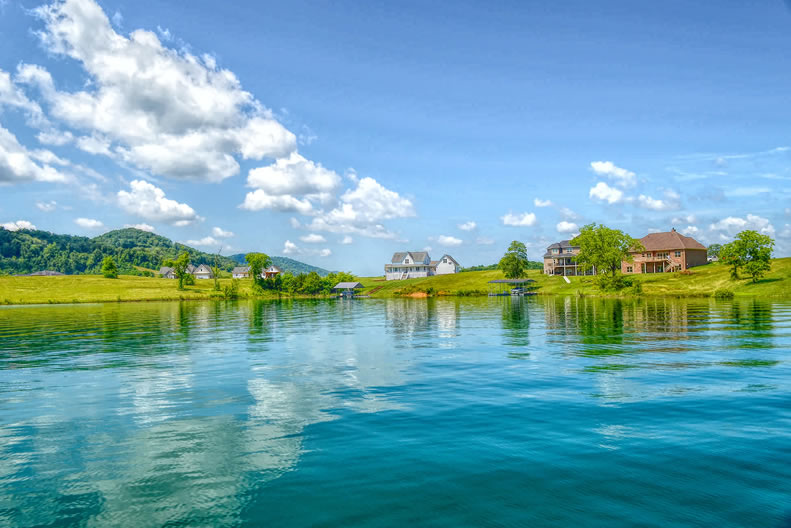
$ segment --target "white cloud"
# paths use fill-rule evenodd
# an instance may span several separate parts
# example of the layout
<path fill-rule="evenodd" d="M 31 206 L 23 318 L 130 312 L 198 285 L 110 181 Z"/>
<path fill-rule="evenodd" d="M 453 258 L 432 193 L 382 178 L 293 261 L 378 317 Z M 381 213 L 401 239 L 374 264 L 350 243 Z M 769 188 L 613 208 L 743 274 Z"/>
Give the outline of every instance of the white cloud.
<path fill-rule="evenodd" d="M 565 219 L 571 221 L 579 219 L 579 215 L 568 207 L 561 207 L 559 210 L 560 215 Z"/>
<path fill-rule="evenodd" d="M 49 127 L 48 121 L 44 116 L 42 109 L 36 102 L 30 100 L 18 86 L 12 81 L 9 73 L 0 68 L 0 107 L 7 106 L 21 110 L 26 114 L 28 124 L 40 127 L 44 126 Z"/>
<path fill-rule="evenodd" d="M 197 240 L 187 240 L 185 245 L 192 246 L 199 246 L 203 247 L 214 246 L 221 246 L 223 243 L 211 236 L 206 236 L 202 238 Z"/>
<path fill-rule="evenodd" d="M 537 218 L 534 213 L 527 213 L 515 214 L 510 212 L 500 218 L 505 226 L 518 226 L 516 227 L 532 226 L 536 224 Z"/>
<path fill-rule="evenodd" d="M 300 237 L 300 240 L 306 243 L 323 243 L 327 240 L 320 234 L 311 233 Z"/>
<path fill-rule="evenodd" d="M 579 231 L 579 227 L 576 223 L 565 221 L 560 221 L 556 226 L 556 230 L 560 233 L 574 233 Z"/>
<path fill-rule="evenodd" d="M 549 200 L 543 200 L 538 198 L 534 198 L 533 202 L 535 207 L 548 207 L 553 205 L 553 202 Z"/>
<path fill-rule="evenodd" d="M 643 194 L 639 195 L 637 200 L 639 205 L 644 208 L 657 211 L 664 211 L 676 209 L 680 207 L 679 200 L 680 196 L 673 191 L 669 190 L 665 192 L 665 199 L 657 199 Z"/>
<path fill-rule="evenodd" d="M 40 210 L 44 212 L 51 212 L 57 209 L 57 203 L 54 201 L 50 201 L 48 202 L 36 202 L 36 207 Z"/>
<path fill-rule="evenodd" d="M 437 243 L 443 246 L 453 247 L 461 245 L 463 242 L 463 240 L 452 236 L 441 235 L 437 237 Z"/>
<path fill-rule="evenodd" d="M 295 254 L 297 253 L 299 249 L 297 245 L 293 243 L 289 240 L 286 240 L 284 244 L 284 249 L 283 247 L 282 253 L 288 255 Z"/>
<path fill-rule="evenodd" d="M 152 226 L 148 224 L 143 223 L 139 223 L 137 224 L 125 224 L 124 227 L 127 228 L 133 228 L 148 232 L 154 232 L 155 228 Z"/>
<path fill-rule="evenodd" d="M 36 230 L 37 228 L 35 225 L 28 221 L 24 220 L 11 221 L 13 222 L 0 223 L 0 226 L 9 231 L 28 230 Z"/>
<path fill-rule="evenodd" d="M 223 238 L 228 238 L 233 237 L 235 236 L 233 232 L 224 230 L 222 228 L 218 227 L 213 227 L 212 231 L 212 235 L 216 237 Z"/>
<path fill-rule="evenodd" d="M 476 239 L 476 244 L 481 245 L 492 245 L 496 242 L 493 239 L 485 237 L 480 237 Z"/>
<path fill-rule="evenodd" d="M 611 187 L 604 182 L 599 182 L 589 190 L 589 197 L 600 202 L 605 202 L 609 204 L 614 204 L 622 202 L 624 199 L 624 194 L 621 190 Z"/>
<path fill-rule="evenodd" d="M 370 177 L 365 177 L 358 180 L 354 189 L 347 190 L 340 198 L 340 203 L 327 213 L 323 213 L 315 217 L 308 227 L 314 231 L 324 231 L 347 234 L 357 234 L 368 237 L 377 238 L 395 238 L 396 234 L 388 230 L 380 222 L 384 220 L 412 217 L 416 215 L 412 202 L 408 199 L 401 196 L 396 192 L 388 189 Z"/>
<path fill-rule="evenodd" d="M 347 245 L 351 244 L 353 243 L 353 239 L 351 236 L 347 235 L 345 236 L 344 236 L 340 242 L 340 244 Z"/>
<path fill-rule="evenodd" d="M 697 222 L 697 218 L 694 214 L 690 214 L 685 216 L 684 215 L 677 217 L 672 218 L 671 223 L 680 225 L 684 223 L 693 224 Z"/>
<path fill-rule="evenodd" d="M 615 181 L 616 185 L 626 188 L 632 187 L 636 185 L 636 176 L 634 172 L 622 168 L 615 165 L 609 161 L 595 161 L 590 164 L 594 172 L 598 175 L 607 177 Z"/>
<path fill-rule="evenodd" d="M 66 182 L 72 180 L 69 176 L 52 167 L 51 164 L 62 165 L 66 163 L 49 151 L 45 150 L 30 151 L 20 144 L 15 136 L 8 130 L 0 126 L 0 184 L 6 183 L 39 182 Z"/>
<path fill-rule="evenodd" d="M 75 224 L 83 228 L 88 229 L 98 229 L 104 227 L 104 223 L 100 221 L 95 219 L 80 217 L 74 220 Z"/>
<path fill-rule="evenodd" d="M 53 129 L 44 131 L 40 132 L 36 136 L 40 143 L 49 145 L 62 146 L 70 143 L 75 140 L 72 133 L 68 131 L 64 131 Z"/>
<path fill-rule="evenodd" d="M 96 136 L 83 136 L 76 139 L 76 146 L 80 149 L 88 153 L 96 155 L 99 154 L 109 156 L 111 155 L 110 146 L 110 142 Z"/>
<path fill-rule="evenodd" d="M 775 229 L 768 219 L 753 214 L 749 214 L 744 218 L 730 216 L 711 224 L 709 230 L 718 235 L 720 240 L 727 241 L 731 239 L 740 232 L 746 230 L 753 230 L 772 237 L 775 237 Z"/>
<path fill-rule="evenodd" d="M 327 203 L 332 200 L 341 183 L 341 177 L 336 173 L 293 152 L 289 157 L 278 159 L 271 165 L 252 169 L 248 174 L 247 183 L 256 190 L 247 194 L 242 207 L 251 210 L 267 208 L 283 211 L 294 211 L 309 215 L 312 211 L 314 202 Z"/>
<path fill-rule="evenodd" d="M 332 253 L 332 251 L 328 248 L 324 248 L 326 249 L 321 249 L 318 254 L 321 257 L 327 257 L 331 255 Z"/>
<path fill-rule="evenodd" d="M 470 231 L 474 230 L 477 226 L 476 222 L 472 221 L 470 221 L 457 225 L 458 229 L 462 230 L 463 231 Z"/>
<path fill-rule="evenodd" d="M 692 237 L 699 236 L 701 235 L 701 230 L 695 226 L 693 225 L 689 225 L 684 228 L 680 230 L 682 234 Z"/>
<path fill-rule="evenodd" d="M 121 190 L 117 193 L 118 203 L 126 212 L 139 216 L 144 219 L 157 222 L 164 222 L 179 226 L 187 225 L 201 219 L 189 205 L 166 198 L 164 191 L 150 183 L 142 180 L 135 180 L 130 183 L 130 191 Z"/>
<path fill-rule="evenodd" d="M 49 73 L 41 67 L 23 64 L 18 69 L 17 81 L 36 85 L 51 108 L 52 115 L 72 126 L 108 138 L 113 155 L 144 170 L 171 178 L 217 182 L 234 175 L 240 170 L 236 157 L 247 159 L 277 158 L 287 156 L 296 149 L 296 136 L 275 120 L 270 111 L 245 90 L 232 72 L 219 68 L 209 55 L 197 57 L 183 48 L 179 50 L 165 46 L 155 31 L 133 30 L 128 37 L 116 32 L 107 16 L 94 0 L 66 0 L 41 7 L 34 11 L 44 23 L 44 29 L 38 34 L 47 50 L 56 55 L 67 56 L 79 62 L 90 80 L 84 89 L 74 92 L 58 91 Z"/>

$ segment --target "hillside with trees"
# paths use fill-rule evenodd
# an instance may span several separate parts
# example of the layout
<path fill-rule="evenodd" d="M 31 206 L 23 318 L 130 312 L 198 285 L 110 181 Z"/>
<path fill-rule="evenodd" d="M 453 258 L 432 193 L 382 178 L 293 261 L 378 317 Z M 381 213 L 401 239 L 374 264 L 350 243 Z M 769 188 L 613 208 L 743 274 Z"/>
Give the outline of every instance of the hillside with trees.
<path fill-rule="evenodd" d="M 187 251 L 193 264 L 213 264 L 215 256 L 178 243 L 159 235 L 132 228 L 115 230 L 94 238 L 57 234 L 36 230 L 9 231 L 0 227 L 0 274 L 23 274 L 46 270 L 56 271 L 67 274 L 100 274 L 105 257 L 112 257 L 120 274 L 146 274 L 137 268 L 158 270 L 164 261 L 177 258 L 180 253 Z M 230 270 L 237 264 L 228 257 L 220 257 L 218 264 L 222 270 Z"/>
<path fill-rule="evenodd" d="M 319 276 L 324 277 L 330 274 L 329 270 L 314 266 L 286 257 L 274 256 L 270 256 L 272 264 L 276 266 L 286 273 L 290 273 L 294 275 L 304 274 L 308 274 L 315 271 Z M 231 255 L 229 258 L 238 263 L 237 265 L 245 266 L 247 265 L 245 253 Z"/>

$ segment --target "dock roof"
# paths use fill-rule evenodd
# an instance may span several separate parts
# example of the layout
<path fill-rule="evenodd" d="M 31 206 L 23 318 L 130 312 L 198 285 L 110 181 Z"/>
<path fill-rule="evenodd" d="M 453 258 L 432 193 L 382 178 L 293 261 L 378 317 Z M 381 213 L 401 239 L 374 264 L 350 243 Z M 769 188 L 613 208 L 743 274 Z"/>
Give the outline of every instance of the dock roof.
<path fill-rule="evenodd" d="M 365 287 L 359 282 L 340 282 L 333 288 L 334 290 L 341 289 L 350 290 L 357 289 L 361 289 Z"/>

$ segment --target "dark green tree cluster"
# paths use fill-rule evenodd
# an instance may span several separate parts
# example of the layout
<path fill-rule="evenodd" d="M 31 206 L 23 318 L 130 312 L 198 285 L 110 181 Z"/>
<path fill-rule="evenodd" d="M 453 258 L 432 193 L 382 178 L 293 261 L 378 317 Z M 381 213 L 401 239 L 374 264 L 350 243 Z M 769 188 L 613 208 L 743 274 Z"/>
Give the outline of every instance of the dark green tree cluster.
<path fill-rule="evenodd" d="M 0 228 L 0 273 L 19 274 L 45 270 L 51 270 L 69 274 L 101 274 L 105 257 L 112 257 L 120 273 L 140 275 L 151 274 L 137 268 L 158 269 L 164 260 L 175 259 L 182 252 L 188 251 L 192 264 L 214 264 L 214 256 L 171 241 L 164 237 L 133 228 L 116 230 L 94 238 L 55 234 L 43 231 L 31 230 L 10 231 Z M 224 270 L 230 270 L 236 263 L 225 257 L 219 257 L 217 264 Z"/>
<path fill-rule="evenodd" d="M 755 282 L 770 270 L 771 265 L 770 261 L 775 242 L 771 237 L 752 230 L 747 230 L 739 233 L 735 240 L 722 246 L 719 252 L 720 260 L 731 267 L 731 277 L 739 280 L 739 273 L 742 268 L 751 278 L 752 282 Z"/>
<path fill-rule="evenodd" d="M 265 290 L 281 292 L 292 294 L 315 295 L 330 294 L 335 286 L 341 282 L 354 282 L 355 278 L 351 273 L 343 272 L 333 272 L 322 278 L 317 272 L 311 272 L 306 274 L 303 273 L 295 275 L 289 273 L 281 274 L 269 279 L 263 279 L 260 283 L 261 289 Z"/>
<path fill-rule="evenodd" d="M 620 272 L 623 261 L 632 262 L 630 251 L 643 251 L 644 249 L 640 241 L 621 231 L 593 223 L 582 227 L 580 234 L 570 241 L 571 245 L 580 247 L 579 254 L 575 257 L 575 261 L 586 270 L 595 268 L 598 273 L 609 274 L 609 280 L 614 280 Z"/>

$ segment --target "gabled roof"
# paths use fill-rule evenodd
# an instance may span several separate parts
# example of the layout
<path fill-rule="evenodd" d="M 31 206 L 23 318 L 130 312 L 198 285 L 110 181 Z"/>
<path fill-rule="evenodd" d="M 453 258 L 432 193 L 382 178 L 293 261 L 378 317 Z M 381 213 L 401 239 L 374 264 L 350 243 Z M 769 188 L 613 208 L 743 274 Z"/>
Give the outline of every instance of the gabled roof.
<path fill-rule="evenodd" d="M 670 232 L 652 233 L 640 239 L 640 241 L 647 251 L 668 250 L 686 249 L 705 250 L 707 248 L 695 239 L 682 235 L 673 229 Z"/>
<path fill-rule="evenodd" d="M 194 268 L 194 272 L 206 272 L 211 273 L 211 268 L 205 264 L 200 264 L 198 267 Z"/>
<path fill-rule="evenodd" d="M 407 252 L 395 252 L 390 262 L 394 264 L 401 263 L 408 255 L 415 262 L 422 262 L 426 259 L 430 259 L 428 252 L 424 251 L 411 251 Z"/>
<path fill-rule="evenodd" d="M 440 259 L 440 261 L 445 258 L 447 258 L 449 259 L 458 266 L 460 266 L 460 265 L 452 256 L 448 254 L 444 254 Z"/>
<path fill-rule="evenodd" d="M 249 273 L 251 267 L 247 266 L 242 266 L 240 267 L 234 267 L 232 271 L 233 274 L 248 273 Z"/>
<path fill-rule="evenodd" d="M 441 262 L 437 260 L 438 261 L 430 261 L 430 264 L 428 264 L 432 267 L 435 267 Z"/>
<path fill-rule="evenodd" d="M 577 248 L 580 246 L 575 246 L 570 243 L 570 240 L 562 240 L 562 241 L 555 243 L 554 243 L 547 247 L 547 251 L 549 254 L 551 249 L 554 249 Z"/>
<path fill-rule="evenodd" d="M 364 288 L 364 287 L 361 283 L 357 282 L 340 282 L 332 289 L 357 289 Z"/>
<path fill-rule="evenodd" d="M 282 273 L 282 270 L 278 267 L 274 265 L 272 265 L 265 270 L 265 271 L 270 272 L 275 272 Z"/>
<path fill-rule="evenodd" d="M 163 275 L 173 271 L 173 268 L 171 267 L 164 266 L 160 268 L 159 273 Z"/>

